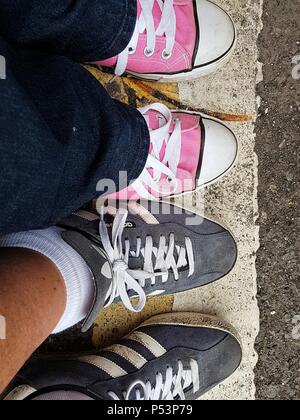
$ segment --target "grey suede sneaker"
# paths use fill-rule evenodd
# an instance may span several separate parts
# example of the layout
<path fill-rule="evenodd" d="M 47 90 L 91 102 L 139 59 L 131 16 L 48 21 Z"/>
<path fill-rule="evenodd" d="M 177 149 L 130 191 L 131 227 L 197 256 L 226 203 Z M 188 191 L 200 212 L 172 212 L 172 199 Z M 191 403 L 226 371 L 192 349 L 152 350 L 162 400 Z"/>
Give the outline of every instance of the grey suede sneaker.
<path fill-rule="evenodd" d="M 118 210 L 114 207 L 106 207 L 101 218 L 96 214 L 84 211 L 75 212 L 60 223 L 66 229 L 62 235 L 64 240 L 76 250 L 85 260 L 89 266 L 94 277 L 96 293 L 93 306 L 83 325 L 83 332 L 88 329 L 102 309 L 115 302 L 122 301 L 129 310 L 139 312 L 144 308 L 147 296 L 167 295 L 189 290 L 212 283 L 229 273 L 234 266 L 237 258 L 237 246 L 231 234 L 220 225 L 195 214 L 169 204 L 148 202 L 144 203 L 126 203 L 117 202 Z M 132 297 L 137 297 L 137 303 L 132 302 Z"/>
<path fill-rule="evenodd" d="M 94 355 L 64 360 L 38 360 L 30 362 L 19 374 L 4 396 L 5 400 L 47 399 L 138 400 L 168 400 L 179 399 L 195 400 L 234 373 L 241 363 L 242 351 L 237 334 L 232 326 L 214 317 L 195 313 L 172 313 L 152 317 L 117 344 L 105 349 Z"/>

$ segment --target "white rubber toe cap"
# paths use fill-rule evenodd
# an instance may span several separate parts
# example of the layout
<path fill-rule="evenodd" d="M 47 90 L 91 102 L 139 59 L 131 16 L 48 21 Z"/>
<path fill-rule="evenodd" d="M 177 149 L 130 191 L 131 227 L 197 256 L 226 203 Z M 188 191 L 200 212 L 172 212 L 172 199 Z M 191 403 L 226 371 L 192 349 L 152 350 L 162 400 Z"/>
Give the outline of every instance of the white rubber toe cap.
<path fill-rule="evenodd" d="M 205 141 L 203 153 L 203 157 L 199 180 L 198 181 L 198 186 L 203 186 L 214 183 L 228 173 L 233 167 L 238 155 L 238 143 L 236 138 L 232 131 L 220 122 L 210 119 L 203 118 L 203 122 L 205 129 Z"/>
<path fill-rule="evenodd" d="M 194 66 L 201 66 L 206 65 L 221 59 L 233 49 L 235 43 L 236 33 L 233 21 L 225 11 L 215 4 L 207 0 L 196 0 L 199 26 L 199 47 L 195 59 Z"/>

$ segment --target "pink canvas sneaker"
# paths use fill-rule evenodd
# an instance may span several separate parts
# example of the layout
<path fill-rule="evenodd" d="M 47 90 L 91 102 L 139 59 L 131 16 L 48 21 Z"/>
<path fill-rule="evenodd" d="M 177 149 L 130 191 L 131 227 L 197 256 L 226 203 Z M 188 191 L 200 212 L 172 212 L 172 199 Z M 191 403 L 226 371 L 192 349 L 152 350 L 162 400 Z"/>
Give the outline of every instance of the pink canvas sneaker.
<path fill-rule="evenodd" d="M 94 63 L 102 67 L 115 68 L 115 74 L 119 76 L 126 72 L 140 78 L 164 82 L 168 82 L 193 79 L 213 72 L 227 61 L 233 52 L 236 40 L 236 33 L 234 23 L 225 11 L 210 1 L 206 0 L 138 0 L 138 17 L 134 33 L 128 46 L 119 56 L 103 61 Z"/>
<path fill-rule="evenodd" d="M 207 186 L 217 181 L 231 170 L 237 158 L 238 150 L 238 144 L 234 133 L 220 121 L 202 114 L 193 114 L 185 112 L 172 112 L 162 104 L 154 104 L 140 110 L 148 124 L 150 132 L 150 151 L 146 166 L 140 177 L 127 188 L 115 194 L 109 196 L 110 199 L 129 200 L 136 200 L 140 198 L 152 200 L 179 195 L 188 192 Z"/>

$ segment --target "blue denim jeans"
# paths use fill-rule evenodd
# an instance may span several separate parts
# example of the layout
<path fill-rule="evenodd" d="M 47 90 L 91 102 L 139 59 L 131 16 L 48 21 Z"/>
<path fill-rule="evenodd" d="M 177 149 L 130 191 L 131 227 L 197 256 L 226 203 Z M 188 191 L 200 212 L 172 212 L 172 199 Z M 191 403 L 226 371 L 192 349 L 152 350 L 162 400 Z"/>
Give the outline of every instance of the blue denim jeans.
<path fill-rule="evenodd" d="M 126 171 L 128 180 L 138 177 L 145 165 L 149 149 L 149 132 L 143 118 L 137 110 L 112 99 L 98 81 L 78 63 L 104 59 L 122 51 L 129 42 L 134 29 L 137 11 L 135 0 L 48 0 L 44 2 L 37 0 L 0 0 L 0 48 L 1 64 L 5 63 L 5 77 L 0 78 L 0 201 L 1 207 L 0 234 L 48 227 L 97 196 L 96 185 L 102 179 L 111 179 L 118 185 L 120 171 Z"/>

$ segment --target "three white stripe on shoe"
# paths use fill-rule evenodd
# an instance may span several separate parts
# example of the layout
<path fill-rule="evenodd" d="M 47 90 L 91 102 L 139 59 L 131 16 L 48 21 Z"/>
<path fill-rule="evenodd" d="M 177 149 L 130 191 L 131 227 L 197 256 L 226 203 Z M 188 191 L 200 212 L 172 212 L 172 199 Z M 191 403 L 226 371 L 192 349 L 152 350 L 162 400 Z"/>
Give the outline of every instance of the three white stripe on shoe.
<path fill-rule="evenodd" d="M 128 373 L 122 367 L 105 357 L 99 356 L 86 356 L 79 358 L 80 361 L 94 365 L 105 372 L 114 379 L 125 375 Z M 122 357 L 138 369 L 141 369 L 148 361 L 140 354 L 131 348 L 121 344 L 116 344 L 104 350 L 118 355 Z M 147 334 L 140 331 L 135 331 L 128 336 L 127 339 L 134 341 L 142 345 L 156 357 L 160 357 L 166 353 L 166 349 L 152 337 Z"/>
<path fill-rule="evenodd" d="M 106 349 L 106 350 L 114 353 L 124 358 L 134 366 L 139 369 L 143 367 L 147 362 L 147 360 L 134 350 L 126 346 L 117 344 L 113 346 Z"/>
<path fill-rule="evenodd" d="M 128 337 L 131 341 L 132 340 L 136 341 L 141 344 L 145 347 L 156 357 L 160 357 L 164 354 L 166 353 L 166 349 L 152 337 L 148 335 L 145 333 L 139 331 L 135 331 Z"/>
<path fill-rule="evenodd" d="M 123 376 L 127 374 L 127 372 L 120 367 L 120 366 L 106 358 L 99 356 L 85 356 L 78 359 L 78 360 L 83 362 L 88 363 L 97 367 L 105 372 L 113 378 L 117 378 Z"/>

